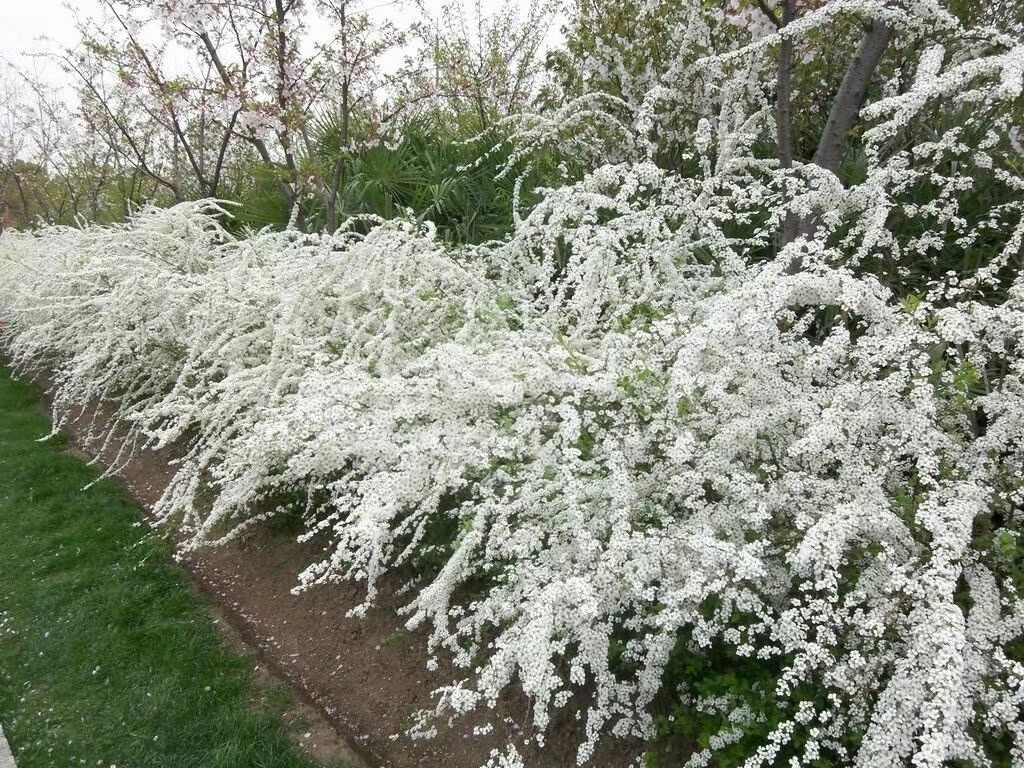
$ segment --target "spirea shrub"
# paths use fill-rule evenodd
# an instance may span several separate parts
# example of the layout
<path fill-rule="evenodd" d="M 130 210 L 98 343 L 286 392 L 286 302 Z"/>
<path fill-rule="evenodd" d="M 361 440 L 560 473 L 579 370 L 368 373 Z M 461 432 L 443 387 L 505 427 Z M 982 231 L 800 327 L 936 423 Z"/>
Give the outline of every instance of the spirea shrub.
<path fill-rule="evenodd" d="M 364 583 L 368 606 L 387 577 L 404 585 L 408 626 L 426 626 L 432 652 L 453 658 L 465 677 L 437 691 L 437 709 L 421 714 L 417 730 L 495 701 L 512 685 L 530 696 L 536 742 L 561 710 L 584 721 L 578 762 L 588 761 L 599 738 L 677 736 L 696 746 L 686 766 L 855 766 L 863 768 L 1024 765 L 1024 541 L 1024 308 L 1022 182 L 1015 140 L 1024 48 L 972 41 L 970 51 L 925 50 L 915 81 L 865 109 L 863 179 L 849 186 L 812 164 L 788 170 L 758 156 L 757 139 L 770 119 L 744 85 L 738 103 L 713 105 L 694 128 L 686 172 L 662 170 L 651 157 L 595 167 L 578 180 L 549 190 L 503 242 L 454 250 L 439 244 L 428 225 L 403 220 L 353 223 L 334 235 L 264 232 L 234 237 L 223 228 L 225 211 L 210 201 L 142 211 L 124 226 L 6 233 L 0 241 L 0 309 L 5 347 L 19 371 L 54 374 L 55 424 L 104 402 L 128 437 L 123 453 L 180 442 L 185 454 L 155 512 L 187 532 L 189 546 L 220 542 L 283 510 L 300 514 L 304 537 L 323 537 L 331 546 L 302 573 L 299 589 L 346 579 Z M 870 2 L 836 2 L 808 15 L 800 29 L 812 36 L 826 20 L 878 9 Z M 706 66 L 723 75 L 743 56 L 756 61 L 773 39 L 757 40 Z M 788 212 L 803 219 L 802 235 L 777 250 L 771 241 Z M 893 137 L 920 133 L 953 110 L 954 127 L 909 145 Z M 886 5 L 886 18 L 911 34 L 917 22 Z M 522 765 L 513 745 L 492 766 Z"/>

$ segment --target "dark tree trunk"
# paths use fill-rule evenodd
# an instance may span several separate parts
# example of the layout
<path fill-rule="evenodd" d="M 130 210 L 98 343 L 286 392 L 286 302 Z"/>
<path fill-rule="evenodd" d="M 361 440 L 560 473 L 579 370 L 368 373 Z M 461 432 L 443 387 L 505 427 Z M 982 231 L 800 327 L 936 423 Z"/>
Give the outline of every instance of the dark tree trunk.
<path fill-rule="evenodd" d="M 873 76 L 892 38 L 892 29 L 883 22 L 874 19 L 865 31 L 855 54 L 847 69 L 842 82 L 832 103 L 827 121 L 812 159 L 813 163 L 837 175 L 847 151 L 850 133 L 857 121 Z M 818 227 L 819 216 L 814 214 L 800 219 L 793 236 L 813 237 Z M 799 259 L 790 266 L 790 273 L 798 272 L 802 266 Z"/>

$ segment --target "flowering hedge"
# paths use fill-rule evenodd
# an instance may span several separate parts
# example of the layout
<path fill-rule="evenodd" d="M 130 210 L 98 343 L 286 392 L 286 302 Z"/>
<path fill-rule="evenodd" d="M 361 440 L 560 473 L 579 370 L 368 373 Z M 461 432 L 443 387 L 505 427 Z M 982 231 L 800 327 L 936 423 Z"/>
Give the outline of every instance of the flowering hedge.
<path fill-rule="evenodd" d="M 127 435 L 122 455 L 179 441 L 187 451 L 156 512 L 187 530 L 191 546 L 220 542 L 282 510 L 300 510 L 306 536 L 327 536 L 332 546 L 302 574 L 300 587 L 341 580 L 364 582 L 368 605 L 388 571 L 409 578 L 408 625 L 428 625 L 431 650 L 453 654 L 466 679 L 444 689 L 417 728 L 428 733 L 434 720 L 492 704 L 512 684 L 531 696 L 537 742 L 559 708 L 582 708 L 587 731 L 577 756 L 585 763 L 602 734 L 644 737 L 675 733 L 699 744 L 686 765 L 1024 765 L 1024 541 L 1024 295 L 1021 181 L 1013 133 L 1024 53 L 1018 49 L 943 62 L 942 50 L 925 50 L 917 84 L 867 108 L 865 179 L 846 188 L 826 171 L 783 169 L 756 156 L 755 114 L 737 118 L 737 105 L 694 127 L 691 173 L 668 172 L 642 157 L 599 167 L 546 193 L 505 242 L 455 250 L 440 245 L 427 224 L 355 221 L 336 235 L 261 232 L 240 238 L 223 229 L 225 212 L 211 201 L 143 211 L 123 226 L 8 233 L 0 240 L 0 310 L 5 345 L 19 371 L 54 370 L 56 425 L 99 400 L 112 404 Z M 931 119 L 954 92 L 979 106 L 943 138 L 903 148 L 892 136 Z M 815 223 L 777 251 L 770 244 L 788 210 Z M 964 254 L 958 270 L 910 269 L 950 254 Z M 513 746 L 492 765 L 520 764 Z M 963 138 L 979 129 L 984 152 Z"/>

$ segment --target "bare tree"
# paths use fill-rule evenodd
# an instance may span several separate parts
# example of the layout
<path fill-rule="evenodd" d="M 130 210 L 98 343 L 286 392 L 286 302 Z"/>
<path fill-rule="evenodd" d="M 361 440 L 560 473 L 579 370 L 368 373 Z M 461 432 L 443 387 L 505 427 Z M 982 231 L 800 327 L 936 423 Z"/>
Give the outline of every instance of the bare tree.
<path fill-rule="evenodd" d="M 477 130 L 486 130 L 498 119 L 523 110 L 536 94 L 544 69 L 543 56 L 546 42 L 562 5 L 554 0 L 534 0 L 522 6 L 515 2 L 505 2 L 488 12 L 479 0 L 473 0 L 470 9 L 460 0 L 455 0 L 444 5 L 436 16 L 420 1 L 422 20 L 413 27 L 420 48 L 402 74 L 402 94 L 398 101 L 398 109 L 413 111 L 423 104 L 462 116 L 475 115 Z"/>
<path fill-rule="evenodd" d="M 320 9 L 333 25 L 334 34 L 331 40 L 320 48 L 321 55 L 330 62 L 331 78 L 337 84 L 335 93 L 328 93 L 328 113 L 337 121 L 339 149 L 331 168 L 324 190 L 327 230 L 333 232 L 338 227 L 338 206 L 339 194 L 345 182 L 344 174 L 353 143 L 353 121 L 357 113 L 366 114 L 371 110 L 377 89 L 382 85 L 379 64 L 382 54 L 403 42 L 405 37 L 390 23 L 375 24 L 361 2 L 350 0 L 320 0 Z"/>

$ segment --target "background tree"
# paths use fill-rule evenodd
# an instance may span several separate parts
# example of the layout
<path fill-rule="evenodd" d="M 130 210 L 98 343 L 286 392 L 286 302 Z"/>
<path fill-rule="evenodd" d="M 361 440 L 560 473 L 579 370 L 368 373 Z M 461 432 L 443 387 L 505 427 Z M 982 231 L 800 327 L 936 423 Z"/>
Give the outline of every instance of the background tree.
<path fill-rule="evenodd" d="M 32 124 L 31 113 L 23 101 L 23 93 L 16 83 L 7 77 L 0 75 L 0 228 L 22 221 L 27 221 L 31 213 L 30 206 L 22 174 L 24 165 L 24 154 Z"/>
<path fill-rule="evenodd" d="M 442 113 L 448 119 L 458 120 L 467 131 L 479 133 L 492 127 L 503 118 L 524 110 L 537 95 L 543 78 L 544 54 L 561 6 L 556 0 L 531 0 L 526 3 L 504 2 L 488 10 L 477 0 L 468 4 L 458 1 L 443 4 L 438 12 L 432 13 L 424 3 L 419 4 L 421 18 L 413 25 L 412 42 L 416 49 L 396 79 L 397 92 L 395 109 L 409 114 Z"/>
<path fill-rule="evenodd" d="M 390 23 L 374 24 L 363 3 L 350 0 L 319 0 L 319 6 L 333 27 L 333 37 L 325 44 L 318 45 L 321 55 L 331 69 L 332 88 L 328 93 L 327 105 L 319 115 L 318 147 L 309 154 L 327 160 L 324 188 L 325 227 L 330 233 L 337 229 L 339 218 L 338 205 L 340 193 L 346 183 L 346 170 L 358 145 L 380 138 L 379 92 L 384 84 L 379 62 L 383 54 L 403 44 L 405 37 Z"/>

